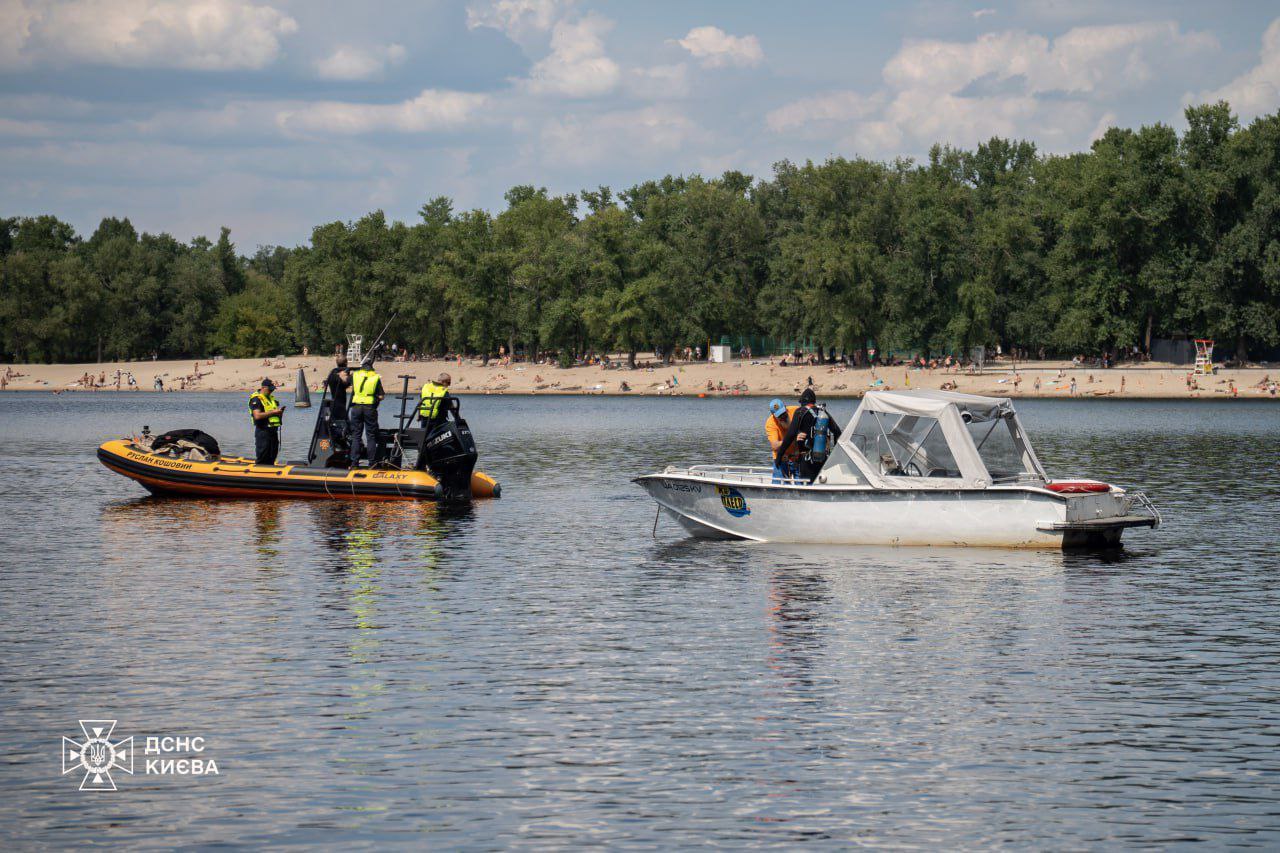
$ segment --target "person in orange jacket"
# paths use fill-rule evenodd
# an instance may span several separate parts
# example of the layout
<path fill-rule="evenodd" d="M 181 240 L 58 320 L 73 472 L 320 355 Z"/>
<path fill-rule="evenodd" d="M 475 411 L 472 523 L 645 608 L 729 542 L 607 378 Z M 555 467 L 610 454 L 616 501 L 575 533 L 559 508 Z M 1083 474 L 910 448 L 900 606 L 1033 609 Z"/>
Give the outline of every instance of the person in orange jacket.
<path fill-rule="evenodd" d="M 769 413 L 765 423 L 766 436 L 770 445 L 771 457 L 775 456 L 787 433 L 798 406 L 785 406 L 781 400 L 776 398 L 769 403 Z M 781 460 L 773 459 L 773 479 L 775 483 L 796 478 L 798 471 L 797 467 L 799 448 L 794 442 Z"/>

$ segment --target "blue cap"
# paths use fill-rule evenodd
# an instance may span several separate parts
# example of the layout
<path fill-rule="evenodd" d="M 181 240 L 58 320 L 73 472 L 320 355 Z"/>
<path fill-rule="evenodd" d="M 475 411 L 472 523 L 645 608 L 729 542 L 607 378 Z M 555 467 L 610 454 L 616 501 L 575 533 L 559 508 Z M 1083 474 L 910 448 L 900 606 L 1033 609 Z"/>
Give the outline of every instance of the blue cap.
<path fill-rule="evenodd" d="M 775 416 L 780 416 L 785 413 L 786 408 L 783 402 L 780 399 L 776 398 L 769 403 L 769 411 Z"/>

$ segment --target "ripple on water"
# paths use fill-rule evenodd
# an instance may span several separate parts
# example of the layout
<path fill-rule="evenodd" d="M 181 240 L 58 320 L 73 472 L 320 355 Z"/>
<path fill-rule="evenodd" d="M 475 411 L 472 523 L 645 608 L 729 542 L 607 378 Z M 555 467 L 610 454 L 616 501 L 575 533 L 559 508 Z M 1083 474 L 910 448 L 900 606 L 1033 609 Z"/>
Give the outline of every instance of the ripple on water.
<path fill-rule="evenodd" d="M 1091 475 L 1147 490 L 1167 515 L 1164 529 L 1132 536 L 1124 552 L 1103 555 L 754 545 L 689 541 L 667 524 L 651 539 L 652 505 L 628 478 L 675 460 L 751 462 L 761 457 L 764 400 L 467 399 L 463 404 L 481 443 L 482 466 L 503 480 L 505 498 L 458 511 L 430 506 L 152 500 L 94 463 L 91 450 L 102 435 L 200 424 L 242 452 L 248 436 L 234 396 L 0 395 L 6 546 L 0 553 L 1 817 L 14 844 L 264 842 L 473 845 L 836 843 L 1067 846 L 1197 841 L 1275 845 L 1277 796 L 1277 468 L 1280 410 L 1271 405 L 1029 401 L 1019 407 L 1050 471 Z M 113 797 L 79 795 L 50 757 L 80 717 L 118 717 L 121 731 L 205 735 L 222 775 L 193 780 L 129 777 Z M 300 452 L 307 430 L 286 427 L 286 454 Z"/>

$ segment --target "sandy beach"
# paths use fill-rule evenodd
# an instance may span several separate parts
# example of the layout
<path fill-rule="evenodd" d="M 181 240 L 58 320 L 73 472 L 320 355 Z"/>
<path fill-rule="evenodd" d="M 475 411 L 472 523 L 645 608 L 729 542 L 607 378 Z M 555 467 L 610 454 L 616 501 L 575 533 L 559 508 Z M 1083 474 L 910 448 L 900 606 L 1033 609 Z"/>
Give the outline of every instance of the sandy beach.
<path fill-rule="evenodd" d="M 398 393 L 401 376 L 410 376 L 410 387 L 415 393 L 424 380 L 447 370 L 453 377 L 453 391 L 463 394 L 602 394 L 648 396 L 717 396 L 756 395 L 793 397 L 811 382 L 821 397 L 856 397 L 868 390 L 952 388 L 969 393 L 1020 398 L 1107 397 L 1170 399 L 1277 399 L 1271 380 L 1280 380 L 1280 370 L 1259 367 L 1218 371 L 1214 376 L 1194 376 L 1194 386 L 1188 386 L 1189 366 L 1150 363 L 1106 369 L 1072 366 L 1071 362 L 992 362 L 981 373 L 890 367 L 851 369 L 827 365 L 780 366 L 765 360 L 722 364 L 695 362 L 633 369 L 592 366 L 563 369 L 550 364 L 498 363 L 456 359 L 409 362 L 380 362 L 378 367 L 389 393 Z M 280 359 L 220 359 L 204 361 L 138 361 L 97 364 L 9 365 L 3 390 L 94 393 L 82 380 L 87 373 L 105 382 L 96 392 L 115 392 L 119 370 L 121 392 L 154 393 L 156 377 L 162 380 L 165 391 L 250 392 L 268 375 L 284 393 L 294 392 L 298 368 L 305 369 L 308 384 L 315 393 L 334 362 L 331 357 L 299 356 Z"/>

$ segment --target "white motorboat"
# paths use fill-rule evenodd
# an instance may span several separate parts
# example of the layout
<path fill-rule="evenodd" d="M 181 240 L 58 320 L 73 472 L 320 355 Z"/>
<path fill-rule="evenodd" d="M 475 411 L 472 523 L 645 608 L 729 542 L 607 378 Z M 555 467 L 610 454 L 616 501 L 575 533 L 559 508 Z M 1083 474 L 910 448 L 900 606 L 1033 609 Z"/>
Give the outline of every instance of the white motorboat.
<path fill-rule="evenodd" d="M 1054 480 L 1046 474 L 1009 400 L 941 391 L 868 392 L 814 482 L 775 479 L 771 468 L 715 465 L 669 466 L 663 472 L 635 478 L 661 506 L 695 536 L 759 541 L 871 545 L 981 546 L 1047 548 L 1103 547 L 1117 545 L 1125 528 L 1160 526 L 1160 514 L 1145 495 L 1091 479 Z"/>

